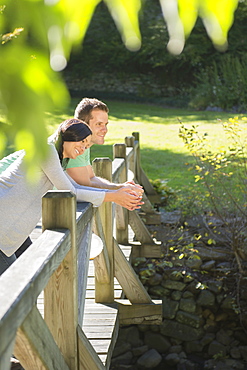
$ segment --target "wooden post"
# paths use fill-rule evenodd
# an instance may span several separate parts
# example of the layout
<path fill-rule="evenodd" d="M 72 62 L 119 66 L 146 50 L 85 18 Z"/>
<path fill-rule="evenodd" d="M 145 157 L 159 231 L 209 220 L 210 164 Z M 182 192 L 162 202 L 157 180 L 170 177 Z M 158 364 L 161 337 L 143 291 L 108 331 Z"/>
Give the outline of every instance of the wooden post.
<path fill-rule="evenodd" d="M 46 229 L 58 229 L 65 228 L 70 230 L 70 236 L 71 248 L 63 261 L 51 277 L 44 291 L 44 318 L 70 369 L 78 369 L 77 340 L 78 309 L 77 274 L 76 227 L 76 196 L 69 191 L 49 191 L 42 199 L 42 224 L 43 231 Z"/>
<path fill-rule="evenodd" d="M 97 279 L 97 274 L 95 277 L 95 301 L 99 303 L 109 303 L 114 301 L 114 261 L 113 238 L 113 226 L 112 203 L 108 202 L 102 204 L 99 209 L 100 216 L 105 237 L 105 240 L 108 253 L 110 268 L 109 274 L 109 278 L 110 278 L 108 283 L 100 283 Z M 109 181 L 112 181 L 112 161 L 108 158 L 96 158 L 93 162 L 93 168 L 96 175 L 106 179 Z"/>
<path fill-rule="evenodd" d="M 140 145 L 139 136 L 139 132 L 133 132 L 132 134 L 137 142 L 138 142 L 138 145 L 135 150 L 135 175 L 138 183 L 141 184 L 141 167 L 140 150 Z M 135 146 L 134 147 L 135 149 Z"/>
<path fill-rule="evenodd" d="M 116 204 L 116 209 L 115 213 L 116 217 L 116 240 L 121 244 L 127 244 L 128 242 L 128 210 Z M 126 144 L 114 144 L 113 149 L 113 155 L 114 159 L 117 158 L 123 158 L 125 161 L 125 165 L 124 169 L 121 174 L 119 180 L 120 183 L 123 183 L 127 181 L 127 173 L 128 167 L 127 169 L 126 154 Z"/>
<path fill-rule="evenodd" d="M 128 136 L 126 137 L 125 138 L 125 143 L 127 147 L 132 147 L 134 152 L 134 154 L 131 158 L 130 162 L 128 164 L 128 170 L 131 170 L 134 174 L 134 178 L 136 177 L 135 175 L 135 171 L 136 155 L 134 141 L 135 140 L 134 136 Z"/>

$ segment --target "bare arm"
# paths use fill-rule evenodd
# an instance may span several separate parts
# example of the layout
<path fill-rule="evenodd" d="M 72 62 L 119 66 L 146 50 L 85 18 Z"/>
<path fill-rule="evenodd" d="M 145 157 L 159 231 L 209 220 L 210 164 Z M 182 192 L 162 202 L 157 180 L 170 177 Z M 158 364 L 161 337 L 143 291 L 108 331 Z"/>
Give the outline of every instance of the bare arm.
<path fill-rule="evenodd" d="M 123 187 L 127 187 L 132 189 L 132 190 L 137 192 L 139 196 L 140 195 L 144 192 L 141 186 L 132 182 L 127 182 L 122 184 L 118 184 L 112 183 L 106 179 L 95 176 L 95 174 L 91 165 L 86 166 L 82 167 L 67 168 L 67 172 L 70 177 L 79 184 L 82 185 L 99 188 L 113 190 L 117 190 Z"/>
<path fill-rule="evenodd" d="M 93 187 L 108 189 L 113 190 L 119 189 L 121 186 L 117 184 L 112 183 L 105 179 L 95 176 L 95 174 L 91 165 L 87 165 L 89 166 L 80 167 L 68 168 L 66 170 L 70 177 L 74 179 L 78 184 Z"/>
<path fill-rule="evenodd" d="M 139 185 L 136 186 L 132 184 L 117 184 L 111 183 L 105 179 L 95 176 L 94 172 L 91 166 L 80 167 L 68 168 L 67 171 L 68 174 L 77 184 L 97 188 L 106 189 L 110 190 L 106 193 L 104 201 L 110 201 L 122 206 L 130 210 L 136 209 L 140 208 L 143 203 L 141 197 L 143 190 Z"/>

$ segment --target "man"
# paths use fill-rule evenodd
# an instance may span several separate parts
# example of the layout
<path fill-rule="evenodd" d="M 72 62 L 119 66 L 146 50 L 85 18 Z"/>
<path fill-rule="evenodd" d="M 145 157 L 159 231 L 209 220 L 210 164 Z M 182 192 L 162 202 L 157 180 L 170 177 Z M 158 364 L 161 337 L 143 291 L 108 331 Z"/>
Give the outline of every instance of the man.
<path fill-rule="evenodd" d="M 69 176 L 79 184 L 94 187 L 108 189 L 114 189 L 131 190 L 135 192 L 141 197 L 143 193 L 143 190 L 141 186 L 132 182 L 127 182 L 120 184 L 112 183 L 105 179 L 96 176 L 90 163 L 90 149 L 88 148 L 85 153 L 79 156 L 75 159 L 70 159 L 67 166 L 66 170 Z M 104 139 L 107 132 L 108 118 L 108 114 L 109 110 L 106 104 L 99 100 L 94 98 L 83 98 L 76 107 L 74 117 L 82 120 L 88 123 L 92 132 L 91 145 L 95 144 L 104 145 Z M 129 209 L 135 209 L 129 207 L 129 200 L 131 200 L 131 194 L 127 197 L 120 196 L 120 198 L 117 193 L 114 196 L 113 202 Z M 141 203 L 135 208 L 139 208 L 141 204 Z"/>

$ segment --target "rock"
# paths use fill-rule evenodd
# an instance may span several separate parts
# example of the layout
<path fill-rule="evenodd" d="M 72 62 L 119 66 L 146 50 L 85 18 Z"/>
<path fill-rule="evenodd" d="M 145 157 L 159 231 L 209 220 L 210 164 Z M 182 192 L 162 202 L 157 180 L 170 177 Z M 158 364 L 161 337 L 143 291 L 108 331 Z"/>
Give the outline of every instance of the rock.
<path fill-rule="evenodd" d="M 173 291 L 171 294 L 171 296 L 172 300 L 179 301 L 181 299 L 182 293 L 179 291 Z"/>
<path fill-rule="evenodd" d="M 230 354 L 233 359 L 241 359 L 241 353 L 239 348 L 238 347 L 234 347 L 230 349 Z"/>
<path fill-rule="evenodd" d="M 228 309 L 232 310 L 234 305 L 235 305 L 235 299 L 233 297 L 229 296 L 225 297 L 225 298 L 221 304 L 221 308 L 224 309 Z"/>
<path fill-rule="evenodd" d="M 203 319 L 200 317 L 194 314 L 187 312 L 182 311 L 178 311 L 176 317 L 176 321 L 178 321 L 180 323 L 185 324 L 194 328 L 199 328 L 203 323 Z"/>
<path fill-rule="evenodd" d="M 143 369 L 150 369 L 154 368 L 159 365 L 159 364 L 162 360 L 162 356 L 154 349 L 151 349 L 140 357 L 137 362 L 137 365 L 141 367 Z"/>
<path fill-rule="evenodd" d="M 161 297 L 168 296 L 170 294 L 169 290 L 160 285 L 155 286 L 149 287 L 148 291 L 150 295 L 155 296 L 160 298 Z"/>
<path fill-rule="evenodd" d="M 176 345 L 172 346 L 169 348 L 169 353 L 175 353 L 179 354 L 182 350 L 182 346 L 180 345 L 178 345 L 174 346 Z"/>
<path fill-rule="evenodd" d="M 222 344 L 215 340 L 209 344 L 208 353 L 210 357 L 212 357 L 216 355 L 221 355 L 219 356 L 225 357 L 227 352 L 226 349 L 226 347 Z"/>
<path fill-rule="evenodd" d="M 135 326 L 131 326 L 122 328 L 119 334 L 118 341 L 124 343 L 129 343 L 133 346 L 137 347 L 143 345 L 143 343 L 141 339 L 140 340 L 140 336 L 138 328 Z"/>
<path fill-rule="evenodd" d="M 187 357 L 186 353 L 183 351 L 179 353 L 179 358 L 182 359 L 186 359 Z"/>
<path fill-rule="evenodd" d="M 201 338 L 201 343 L 203 347 L 207 345 L 212 342 L 215 338 L 215 334 L 213 333 L 206 333 L 202 339 Z"/>
<path fill-rule="evenodd" d="M 238 340 L 241 344 L 247 345 L 247 337 L 246 333 L 242 330 L 237 330 L 239 331 L 235 331 L 234 334 L 234 338 Z"/>
<path fill-rule="evenodd" d="M 196 248 L 198 252 L 198 253 L 203 261 L 213 261 L 211 260 L 218 261 L 227 261 L 231 260 L 232 256 L 223 252 L 221 252 L 209 247 L 205 247 L 197 246 Z"/>
<path fill-rule="evenodd" d="M 215 318 L 215 321 L 218 322 L 222 321 L 226 321 L 228 317 L 228 314 L 226 312 L 222 312 L 218 314 L 217 314 Z"/>
<path fill-rule="evenodd" d="M 147 259 L 144 257 L 137 257 L 132 261 L 132 265 L 134 266 L 138 266 L 143 265 L 146 263 Z"/>
<path fill-rule="evenodd" d="M 173 290 L 182 291 L 186 286 L 186 284 L 182 282 L 170 280 L 166 280 L 162 282 L 162 286 L 165 288 Z"/>
<path fill-rule="evenodd" d="M 225 368 L 230 370 L 235 369 L 237 370 L 241 370 L 245 369 L 245 365 L 241 362 L 233 359 L 225 359 L 224 362 L 226 367 Z"/>
<path fill-rule="evenodd" d="M 223 282 L 218 280 L 214 280 L 216 281 L 208 281 L 207 284 L 208 289 L 214 293 L 218 294 L 219 293 L 221 292 L 223 286 Z"/>
<path fill-rule="evenodd" d="M 172 354 L 168 354 L 165 358 L 165 361 L 167 365 L 173 366 L 177 365 L 180 361 L 180 358 L 178 354 L 176 353 L 170 353 Z"/>
<path fill-rule="evenodd" d="M 154 274 L 154 275 L 147 279 L 147 284 L 151 286 L 155 286 L 160 284 L 162 280 L 162 275 L 157 273 Z"/>
<path fill-rule="evenodd" d="M 245 362 L 246 360 L 247 362 L 247 346 L 239 346 L 239 348 L 241 355 Z"/>
<path fill-rule="evenodd" d="M 114 348 L 113 355 L 113 357 L 116 357 L 124 353 L 129 351 L 131 348 L 131 347 L 130 343 L 122 343 L 118 345 Z"/>
<path fill-rule="evenodd" d="M 132 352 L 130 351 L 127 352 L 119 356 L 112 358 L 111 364 L 114 366 L 117 364 L 121 364 L 126 365 L 132 364 L 131 363 L 133 356 Z"/>
<path fill-rule="evenodd" d="M 201 288 L 201 283 L 196 280 L 194 280 L 188 285 L 187 286 L 187 291 L 188 291 L 194 294 L 199 294 L 201 291 L 200 286 Z"/>
<path fill-rule="evenodd" d="M 182 295 L 184 299 L 193 298 L 194 297 L 193 293 L 189 291 L 185 291 Z"/>
<path fill-rule="evenodd" d="M 192 362 L 188 360 L 184 360 L 180 362 L 181 363 L 177 365 L 177 370 L 199 370 L 198 366 L 197 364 Z"/>
<path fill-rule="evenodd" d="M 203 334 L 203 329 L 201 328 L 193 328 L 190 326 L 170 320 L 164 320 L 160 327 L 160 331 L 163 335 L 184 341 L 191 341 L 196 340 L 202 338 Z"/>
<path fill-rule="evenodd" d="M 183 311 L 191 313 L 194 313 L 196 310 L 196 303 L 194 299 L 192 298 L 186 298 L 188 299 L 182 298 L 180 301 L 179 308 Z M 188 293 L 190 293 L 189 291 Z"/>
<path fill-rule="evenodd" d="M 163 314 L 163 318 L 170 319 L 176 318 L 175 317 L 179 306 L 179 302 L 178 301 L 174 301 L 168 298 L 164 297 L 163 296 L 162 302 Z"/>
<path fill-rule="evenodd" d="M 215 298 L 214 294 L 207 290 L 202 290 L 199 295 L 198 299 L 197 300 L 197 304 L 204 307 L 210 307 L 214 306 L 215 302 Z"/>
<path fill-rule="evenodd" d="M 232 331 L 230 331 L 230 332 L 223 329 L 222 329 L 218 331 L 216 335 L 216 340 L 220 343 L 224 345 L 229 346 L 232 341 L 233 341 L 233 337 L 231 337 Z"/>
<path fill-rule="evenodd" d="M 143 345 L 143 346 L 135 348 L 132 349 L 132 352 L 135 357 L 138 357 L 142 355 L 146 352 L 147 352 L 149 348 L 148 347 L 147 345 Z"/>
<path fill-rule="evenodd" d="M 162 354 L 166 353 L 171 346 L 170 342 L 163 336 L 161 334 L 157 333 L 150 332 L 146 332 L 144 338 L 144 342 L 148 347 L 156 350 L 161 354 Z"/>
<path fill-rule="evenodd" d="M 164 281 L 168 280 L 179 281 L 183 279 L 183 277 L 180 271 L 174 270 L 176 269 L 168 269 L 170 270 L 165 270 L 163 274 L 163 277 Z"/>
<path fill-rule="evenodd" d="M 203 328 L 204 328 L 204 330 L 208 333 L 216 333 L 218 329 L 218 325 L 217 324 L 214 320 L 208 319 L 207 318 L 206 323 Z"/>
<path fill-rule="evenodd" d="M 184 283 L 188 283 L 194 281 L 194 277 L 189 273 L 187 273 L 184 277 L 183 281 Z"/>
<path fill-rule="evenodd" d="M 185 261 L 185 265 L 190 268 L 192 269 L 199 270 L 202 264 L 202 261 L 200 257 L 198 256 L 194 256 L 197 258 L 190 258 Z"/>
<path fill-rule="evenodd" d="M 201 341 L 189 341 L 191 342 L 186 342 L 185 345 L 185 350 L 187 354 L 195 353 L 199 353 L 202 352 L 203 348 L 203 345 Z"/>
<path fill-rule="evenodd" d="M 204 311 L 203 309 L 202 315 L 205 319 L 210 317 L 210 316 L 212 313 L 213 312 L 209 309 L 207 307 Z"/>
<path fill-rule="evenodd" d="M 161 222 L 164 224 L 176 224 L 176 225 L 180 222 L 181 216 L 181 211 L 176 210 L 176 211 L 169 212 L 165 211 L 162 208 L 161 213 Z"/>
<path fill-rule="evenodd" d="M 206 261 L 208 262 L 202 264 L 201 266 L 201 270 L 210 271 L 215 267 L 215 261 L 213 260 L 209 261 Z"/>

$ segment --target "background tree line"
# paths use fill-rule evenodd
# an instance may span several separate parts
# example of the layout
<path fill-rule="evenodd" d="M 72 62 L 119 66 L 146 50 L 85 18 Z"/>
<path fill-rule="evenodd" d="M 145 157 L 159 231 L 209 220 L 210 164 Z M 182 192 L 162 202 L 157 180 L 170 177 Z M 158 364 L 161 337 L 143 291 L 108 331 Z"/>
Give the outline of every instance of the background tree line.
<path fill-rule="evenodd" d="M 168 105 L 179 106 L 188 106 L 194 109 L 204 109 L 210 106 L 229 110 L 242 111 L 247 109 L 247 71 L 246 67 L 247 57 L 247 0 L 240 1 L 234 17 L 234 22 L 228 34 L 228 40 L 229 44 L 227 50 L 223 52 L 216 50 L 207 34 L 201 18 L 198 18 L 195 26 L 185 45 L 183 52 L 177 56 L 170 54 L 167 50 L 166 46 L 169 40 L 168 30 L 158 0 L 144 1 L 140 14 L 140 27 L 142 38 L 142 46 L 139 51 L 131 52 L 122 43 L 120 34 L 116 31 L 116 27 L 106 5 L 102 2 L 97 6 L 83 43 L 83 47 L 74 49 L 68 66 L 64 72 L 65 78 L 71 82 L 75 79 L 84 80 L 90 77 L 90 81 L 99 81 L 99 74 L 104 74 L 108 77 L 101 84 L 100 90 L 104 93 L 106 84 L 112 79 L 117 77 L 121 81 L 134 81 L 138 75 L 142 82 L 139 90 L 135 92 L 136 98 L 153 101 L 157 101 Z M 85 88 L 82 81 L 82 91 L 91 91 L 89 87 Z M 155 83 L 158 88 L 150 90 L 150 85 Z M 112 91 L 112 97 L 115 96 L 116 91 Z"/>

